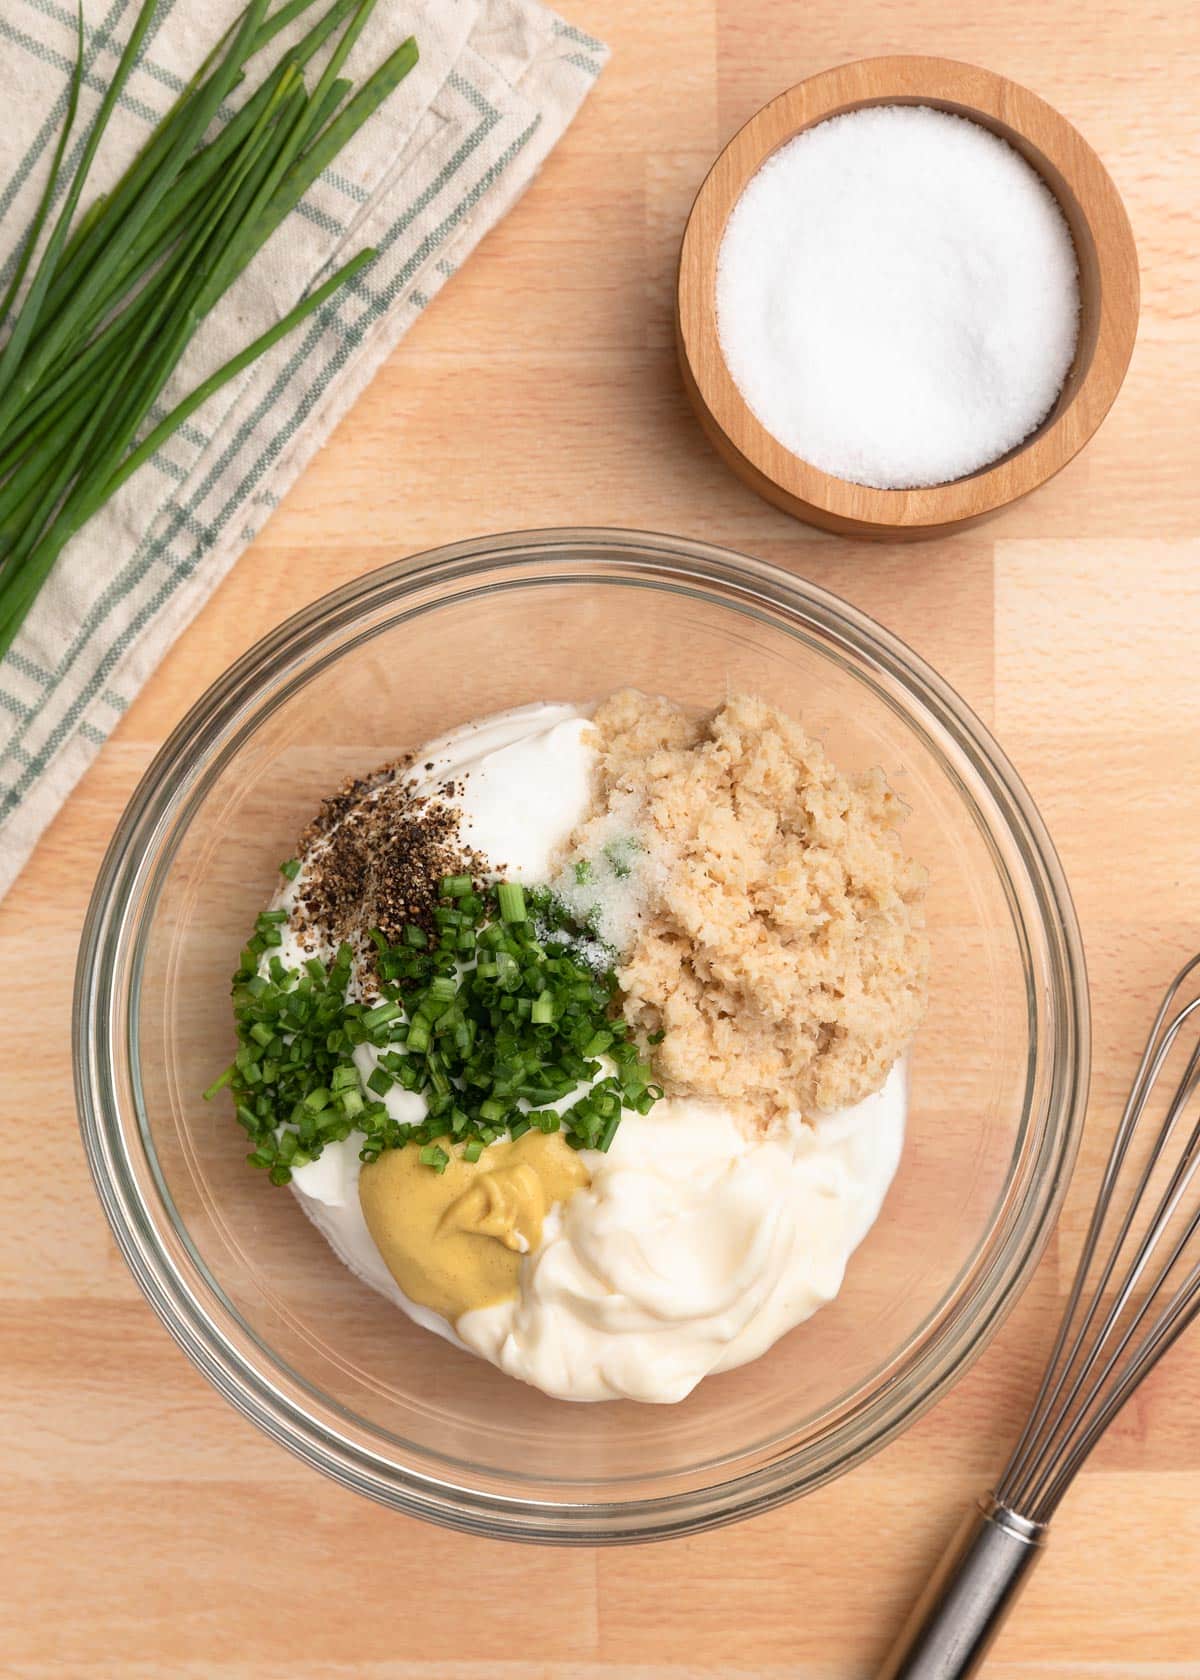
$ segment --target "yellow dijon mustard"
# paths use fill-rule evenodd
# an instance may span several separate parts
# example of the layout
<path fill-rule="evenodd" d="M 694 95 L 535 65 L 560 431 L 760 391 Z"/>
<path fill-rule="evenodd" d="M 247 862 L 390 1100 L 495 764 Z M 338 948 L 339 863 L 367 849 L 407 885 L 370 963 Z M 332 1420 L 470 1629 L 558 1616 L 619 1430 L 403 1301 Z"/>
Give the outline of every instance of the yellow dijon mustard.
<path fill-rule="evenodd" d="M 566 1200 L 590 1178 L 578 1154 L 557 1134 L 531 1130 L 515 1142 L 506 1139 L 489 1146 L 474 1165 L 462 1159 L 461 1147 L 440 1141 L 451 1157 L 442 1174 L 422 1163 L 417 1145 L 384 1151 L 377 1160 L 362 1167 L 359 1183 L 360 1202 L 368 1230 L 395 1281 L 409 1299 L 455 1321 L 467 1311 L 494 1304 L 517 1294 L 521 1256 L 538 1247 L 546 1214 L 554 1203 Z"/>

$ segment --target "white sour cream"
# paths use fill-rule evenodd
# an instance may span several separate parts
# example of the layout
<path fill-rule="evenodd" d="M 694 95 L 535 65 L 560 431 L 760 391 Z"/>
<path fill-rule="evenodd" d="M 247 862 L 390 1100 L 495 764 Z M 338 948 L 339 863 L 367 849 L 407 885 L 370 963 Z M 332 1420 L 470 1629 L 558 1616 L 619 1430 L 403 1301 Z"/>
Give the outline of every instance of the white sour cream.
<path fill-rule="evenodd" d="M 462 814 L 458 833 L 464 845 L 482 852 L 505 877 L 532 883 L 550 879 L 554 855 L 588 813 L 594 750 L 587 744 L 588 718 L 579 708 L 559 703 L 535 703 L 472 724 L 430 743 L 415 759 L 417 791 L 431 792 L 451 778 L 462 788 L 454 803 Z"/>
<path fill-rule="evenodd" d="M 462 1316 L 455 1325 L 408 1300 L 391 1277 L 368 1231 L 358 1201 L 358 1137 L 327 1147 L 318 1160 L 294 1173 L 293 1188 L 309 1216 L 348 1268 L 419 1323 L 554 1396 L 575 1400 L 632 1399 L 655 1402 L 679 1401 L 707 1374 L 751 1361 L 837 1294 L 850 1255 L 874 1222 L 900 1158 L 906 1105 L 906 1076 L 898 1065 L 879 1094 L 812 1127 L 797 1120 L 779 1136 L 751 1142 L 719 1104 L 662 1100 L 647 1117 L 626 1113 L 609 1153 L 584 1152 L 592 1183 L 548 1216 L 539 1248 L 522 1262 L 518 1297 Z M 462 838 L 513 879 L 549 879 L 557 852 L 588 811 L 593 756 L 585 714 L 568 705 L 541 704 L 502 714 L 433 742 L 416 758 L 414 781 L 429 792 L 451 779 L 461 786 Z M 384 1100 L 397 1120 L 420 1120 L 423 1100 L 395 1085 Z M 357 1054 L 365 1077 L 376 1054 L 366 1046 Z"/>

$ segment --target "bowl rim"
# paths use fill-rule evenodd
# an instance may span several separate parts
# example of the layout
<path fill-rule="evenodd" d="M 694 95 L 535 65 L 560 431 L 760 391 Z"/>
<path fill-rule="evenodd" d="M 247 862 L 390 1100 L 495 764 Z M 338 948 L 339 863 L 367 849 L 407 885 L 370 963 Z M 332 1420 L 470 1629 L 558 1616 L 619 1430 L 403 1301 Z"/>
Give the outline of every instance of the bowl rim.
<path fill-rule="evenodd" d="M 816 74 L 774 96 L 741 127 L 718 155 L 696 195 L 682 238 L 676 289 L 676 341 L 684 384 L 703 428 L 727 463 L 758 493 L 802 519 L 839 533 L 881 538 L 918 538 L 964 528 L 1037 489 L 1067 465 L 1098 429 L 1122 386 L 1136 338 L 1140 290 L 1137 254 L 1130 222 L 1116 187 L 1099 157 L 1069 121 L 1033 91 L 997 73 L 960 61 L 917 54 L 860 59 Z M 761 424 L 735 385 L 718 344 L 715 298 L 717 256 L 728 217 L 750 178 L 778 148 L 807 128 L 845 111 L 883 104 L 929 104 L 976 121 L 1010 142 L 1047 182 L 1069 222 L 1080 266 L 1084 310 L 1075 365 L 1050 416 L 1007 456 L 977 472 L 941 485 L 905 490 L 878 489 L 838 478 L 794 455 Z"/>
<path fill-rule="evenodd" d="M 392 1507 L 457 1529 L 505 1538 L 587 1544 L 646 1540 L 697 1531 L 764 1510 L 827 1482 L 880 1448 L 931 1406 L 983 1351 L 1032 1274 L 1057 1216 L 1077 1152 L 1086 1101 L 1090 1042 L 1087 983 L 1080 932 L 1062 867 L 1034 802 L 989 732 L 945 681 L 893 634 L 832 593 L 769 563 L 690 539 L 634 531 L 566 528 L 512 533 L 451 544 L 374 569 L 303 608 L 244 653 L 195 703 L 154 756 L 116 827 L 93 889 L 79 949 L 73 1010 L 73 1057 L 81 1136 L 102 1207 L 134 1279 L 186 1355 L 233 1405 L 274 1439 L 343 1484 Z M 631 1500 L 546 1501 L 466 1487 L 442 1475 L 402 1466 L 350 1439 L 240 1349 L 210 1302 L 197 1295 L 190 1272 L 205 1271 L 181 1234 L 161 1231 L 132 1171 L 131 1131 L 147 1150 L 139 1116 L 125 1124 L 118 1087 L 121 1047 L 136 1058 L 136 1023 L 129 1018 L 129 955 L 152 888 L 171 860 L 161 844 L 182 810 L 195 804 L 241 740 L 273 677 L 309 681 L 311 667 L 296 672 L 299 656 L 359 624 L 373 605 L 397 605 L 428 584 L 466 582 L 483 568 L 537 566 L 528 578 L 544 578 L 549 556 L 557 555 L 570 579 L 569 562 L 601 562 L 622 574 L 686 581 L 798 614 L 877 664 L 965 751 L 997 808 L 1031 878 L 1053 991 L 1055 1040 L 1037 1051 L 1051 1068 L 1042 1121 L 1048 1168 L 1037 1195 L 1028 1192 L 985 1271 L 963 1294 L 987 1309 L 958 1328 L 949 1350 L 945 1326 L 926 1337 L 909 1370 L 887 1381 L 856 1420 L 857 1436 L 836 1463 L 814 1466 L 814 1445 L 803 1445 L 756 1468 L 703 1487 Z"/>

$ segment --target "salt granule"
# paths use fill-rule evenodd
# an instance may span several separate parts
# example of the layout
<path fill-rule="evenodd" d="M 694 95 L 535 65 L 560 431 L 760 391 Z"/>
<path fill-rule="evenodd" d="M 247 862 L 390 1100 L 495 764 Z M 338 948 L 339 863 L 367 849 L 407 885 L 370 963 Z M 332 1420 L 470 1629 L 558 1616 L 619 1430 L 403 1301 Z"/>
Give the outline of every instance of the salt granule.
<path fill-rule="evenodd" d="M 580 922 L 594 929 L 599 950 L 605 954 L 600 968 L 611 966 L 614 955 L 623 956 L 633 946 L 642 916 L 662 884 L 663 865 L 639 831 L 636 797 L 612 800 L 608 810 L 590 820 L 575 837 L 575 845 L 550 885 L 554 897 Z"/>
<path fill-rule="evenodd" d="M 1073 359 L 1078 331 L 1079 295 L 1075 251 L 1061 208 L 1039 176 L 1011 146 L 971 120 L 922 106 L 883 106 L 848 112 L 808 129 L 774 153 L 748 184 L 729 217 L 719 254 L 716 293 L 719 341 L 731 375 L 758 421 L 794 454 L 839 478 L 879 488 L 905 488 L 949 482 L 997 460 L 1034 431 L 1055 403 Z"/>

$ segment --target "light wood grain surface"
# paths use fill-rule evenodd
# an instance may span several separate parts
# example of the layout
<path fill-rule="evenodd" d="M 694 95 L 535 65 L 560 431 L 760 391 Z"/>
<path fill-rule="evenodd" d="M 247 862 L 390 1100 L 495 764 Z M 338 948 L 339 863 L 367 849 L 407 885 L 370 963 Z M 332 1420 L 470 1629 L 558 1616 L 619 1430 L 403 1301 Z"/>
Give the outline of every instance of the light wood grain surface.
<path fill-rule="evenodd" d="M 705 537 L 771 558 L 851 597 L 930 658 L 993 726 L 1047 815 L 1075 892 L 1092 970 L 1096 1046 L 1093 1113 L 1068 1218 L 1086 1206 L 1147 1013 L 1167 972 L 1200 943 L 1200 578 L 1195 86 L 1200 10 L 1186 0 L 998 0 L 987 6 L 938 1 L 562 0 L 569 17 L 611 41 L 616 55 L 581 118 L 532 190 L 428 312 L 133 707 L 0 909 L 0 1043 L 10 1187 L 0 1228 L 0 1389 L 4 1396 L 0 1672 L 31 1680 L 441 1680 L 677 1680 L 687 1675 L 866 1680 L 966 1500 L 985 1484 L 1025 1408 L 1063 1287 L 1052 1256 L 985 1360 L 920 1424 L 850 1478 L 748 1525 L 653 1549 L 537 1554 L 430 1530 L 354 1499 L 258 1435 L 211 1392 L 151 1317 L 108 1238 L 77 1143 L 67 1034 L 71 972 L 89 885 L 116 817 L 163 735 L 225 665 L 294 606 L 392 556 L 486 530 L 564 523 L 628 524 Z M 1123 396 L 1087 452 L 1040 493 L 974 531 L 918 548 L 858 546 L 802 528 L 761 502 L 719 466 L 689 412 L 673 365 L 673 259 L 690 199 L 717 150 L 762 101 L 804 75 L 869 53 L 934 53 L 980 62 L 1034 88 L 1075 122 L 1107 163 L 1130 212 L 1142 262 L 1142 328 Z M 1051 1549 L 987 1672 L 997 1680 L 1194 1680 L 1200 1667 L 1200 1334 L 1138 1395 L 1057 1517 Z"/>

